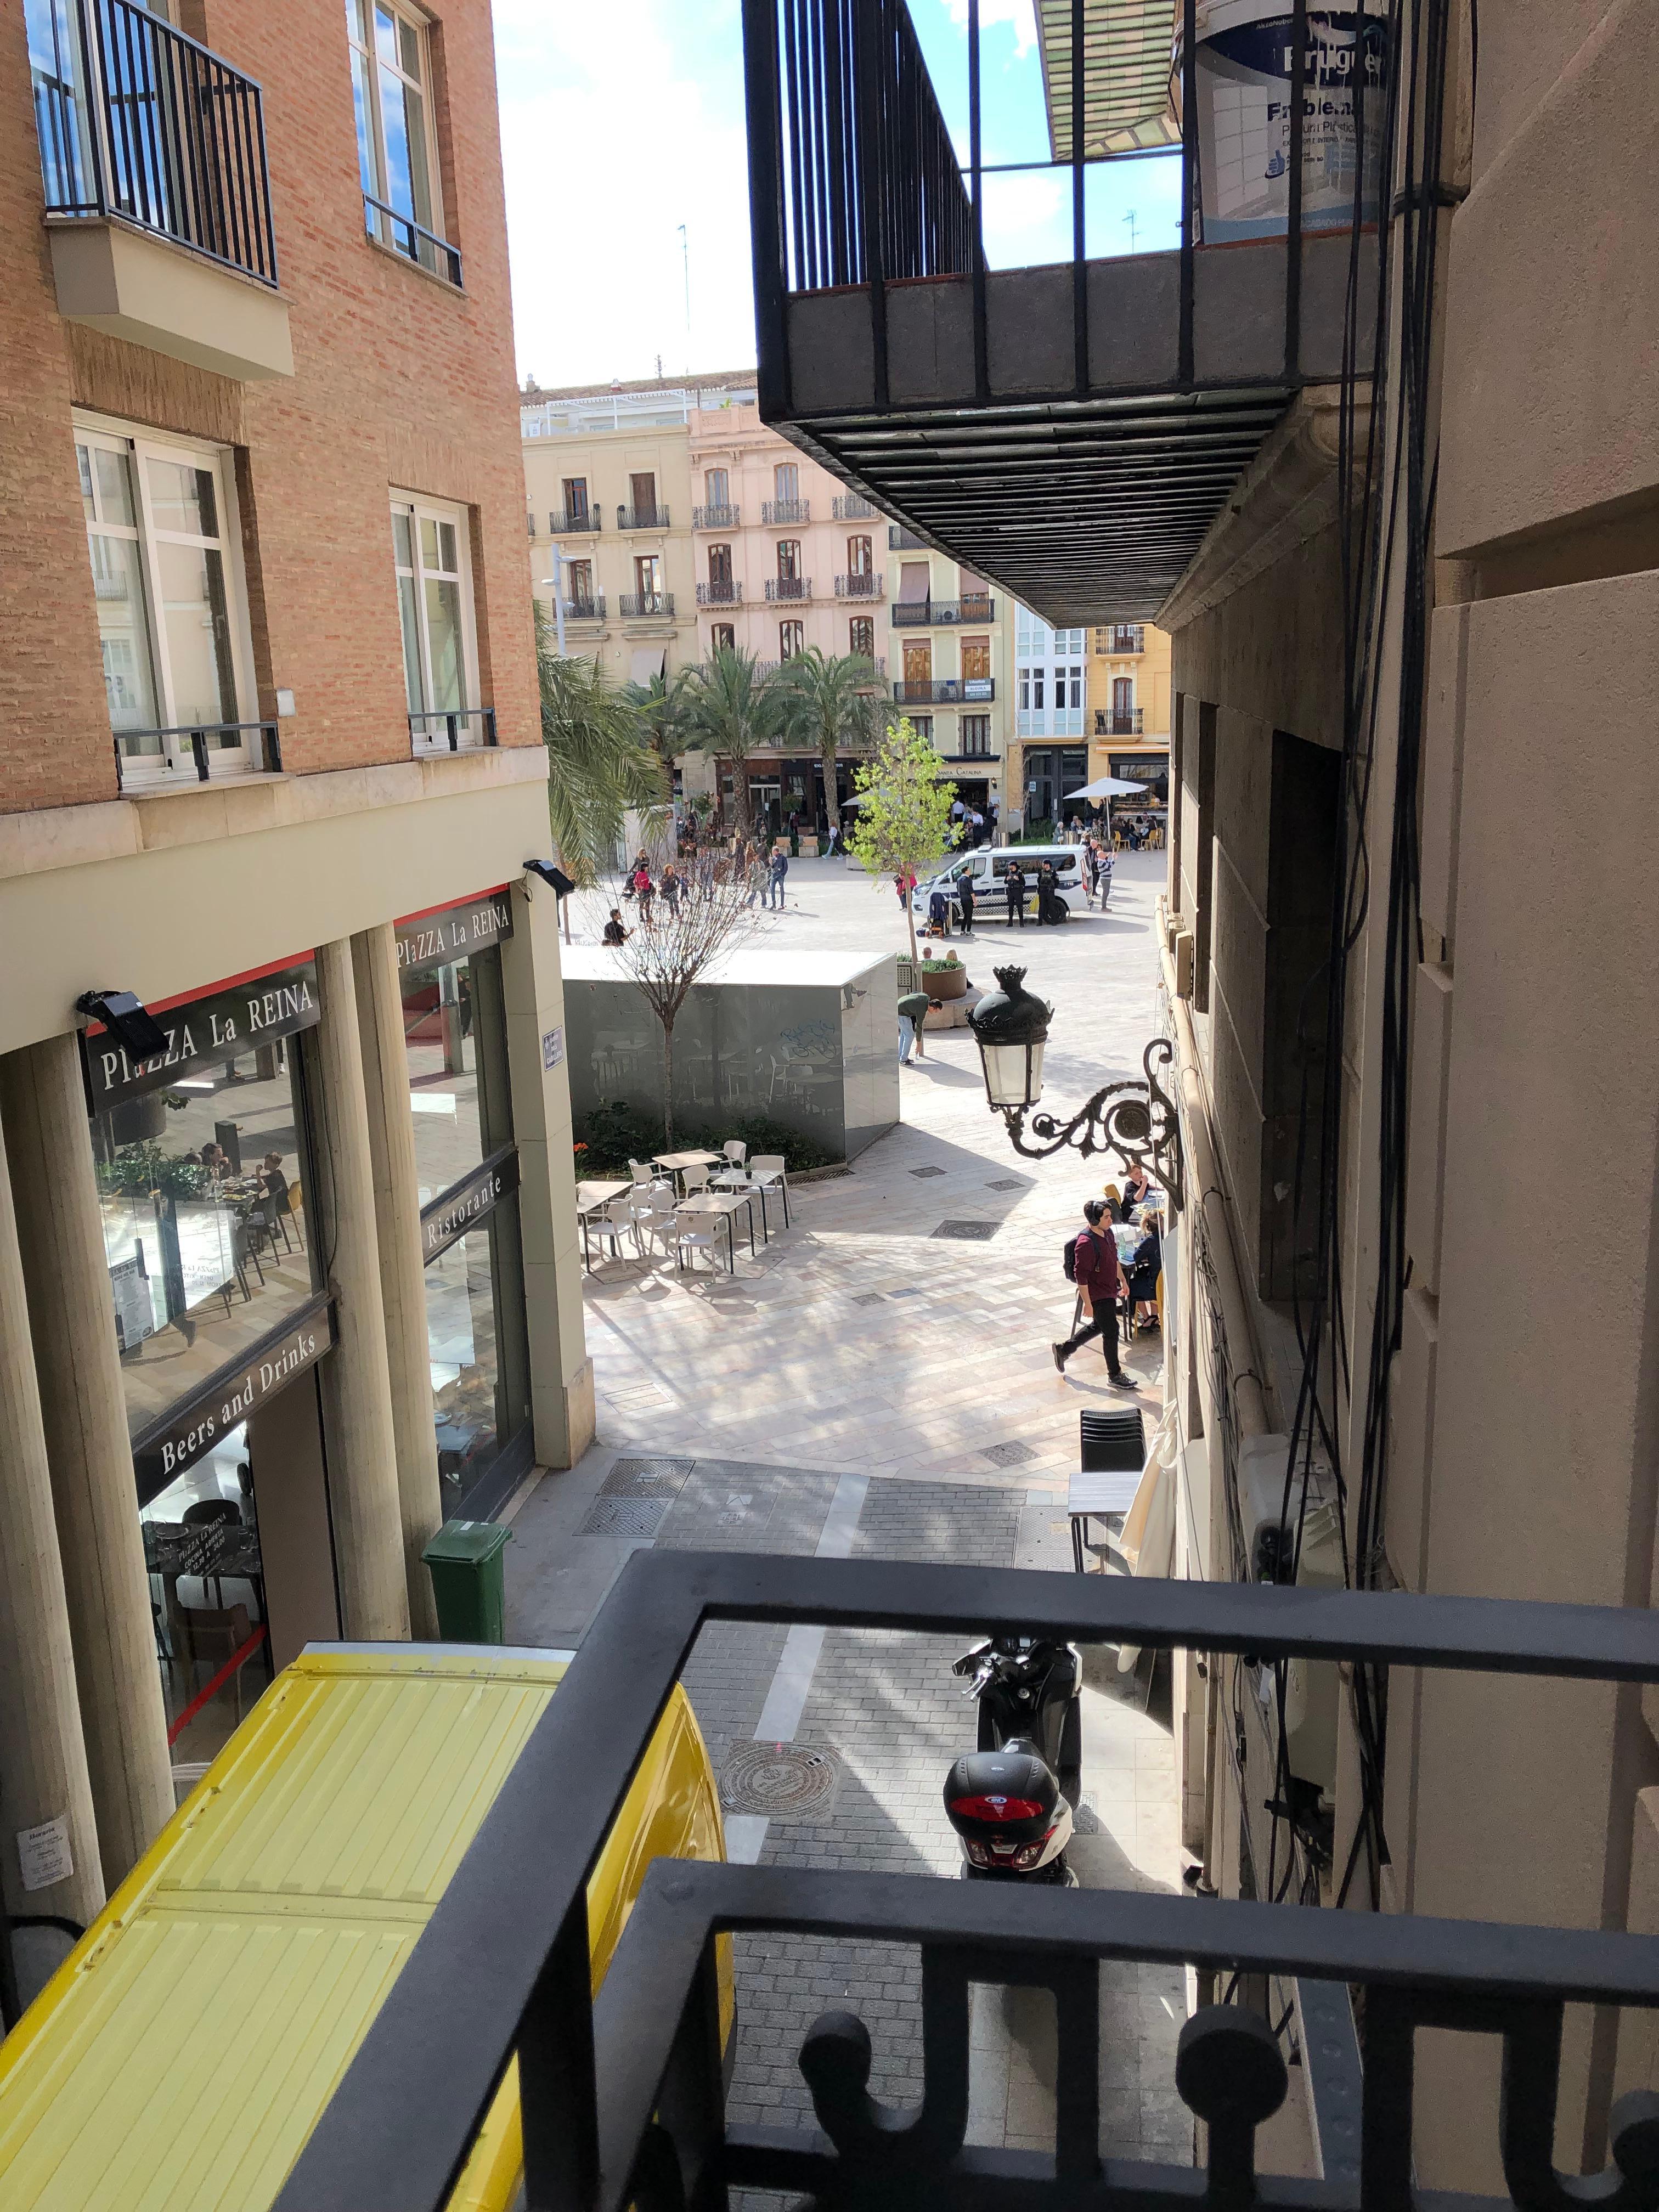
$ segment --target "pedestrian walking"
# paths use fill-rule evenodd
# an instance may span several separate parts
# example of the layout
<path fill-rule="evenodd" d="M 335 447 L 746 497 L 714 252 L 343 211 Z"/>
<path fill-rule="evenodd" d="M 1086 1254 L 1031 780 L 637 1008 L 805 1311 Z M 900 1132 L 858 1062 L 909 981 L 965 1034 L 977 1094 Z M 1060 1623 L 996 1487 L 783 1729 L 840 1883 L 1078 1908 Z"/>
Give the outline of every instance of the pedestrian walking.
<path fill-rule="evenodd" d="M 923 1032 L 927 1013 L 932 1003 L 925 992 L 915 992 L 901 997 L 897 1002 L 900 1038 L 899 1056 L 901 1065 L 909 1064 L 913 1055 L 924 1056 Z"/>
<path fill-rule="evenodd" d="M 1085 1227 L 1066 1247 L 1067 1277 L 1075 1283 L 1081 1308 L 1080 1324 L 1068 1339 L 1054 1342 L 1050 1347 L 1057 1371 L 1064 1374 L 1067 1358 L 1094 1337 L 1101 1338 L 1109 1382 L 1117 1387 L 1132 1390 L 1138 1386 L 1121 1368 L 1118 1350 L 1116 1301 L 1122 1286 L 1115 1244 L 1109 1225 L 1103 1228 L 1107 1211 L 1104 1199 L 1091 1198 L 1084 1206 Z"/>
<path fill-rule="evenodd" d="M 772 854 L 768 890 L 768 903 L 778 910 L 782 910 L 785 902 L 784 884 L 789 865 L 789 855 L 782 850 L 777 850 Z"/>
<path fill-rule="evenodd" d="M 963 937 L 972 935 L 975 913 L 975 896 L 971 868 L 963 873 L 957 882 L 957 898 L 960 914 L 960 927 Z"/>
<path fill-rule="evenodd" d="M 1008 924 L 1012 927 L 1017 919 L 1021 927 L 1024 927 L 1025 878 L 1019 863 L 1016 861 L 1009 866 L 1005 881 Z"/>
<path fill-rule="evenodd" d="M 671 918 L 677 918 L 684 886 L 682 879 L 673 863 L 670 862 L 664 866 L 658 889 L 667 905 Z"/>

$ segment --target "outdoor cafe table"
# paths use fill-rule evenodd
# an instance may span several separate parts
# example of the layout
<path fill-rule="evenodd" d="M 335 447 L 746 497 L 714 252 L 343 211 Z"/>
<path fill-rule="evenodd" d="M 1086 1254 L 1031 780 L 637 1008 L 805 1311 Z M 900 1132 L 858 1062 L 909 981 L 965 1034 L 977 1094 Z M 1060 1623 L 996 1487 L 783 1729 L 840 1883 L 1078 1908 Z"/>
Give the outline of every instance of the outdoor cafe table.
<path fill-rule="evenodd" d="M 740 1208 L 748 1208 L 751 1256 L 755 1255 L 753 1194 L 702 1191 L 680 1201 L 678 1210 L 680 1213 L 720 1217 L 726 1219 L 732 1272 L 735 1274 L 734 1216 Z"/>
<path fill-rule="evenodd" d="M 682 1176 L 686 1169 L 701 1164 L 720 1165 L 725 1164 L 725 1154 L 702 1149 L 692 1149 L 653 1156 L 653 1164 L 669 1171 L 672 1176 Z"/>
<path fill-rule="evenodd" d="M 592 1270 L 591 1253 L 589 1249 L 588 1222 L 590 1215 L 628 1191 L 631 1186 L 629 1180 L 605 1180 L 578 1181 L 576 1190 L 576 1207 L 582 1228 L 585 1267 Z"/>

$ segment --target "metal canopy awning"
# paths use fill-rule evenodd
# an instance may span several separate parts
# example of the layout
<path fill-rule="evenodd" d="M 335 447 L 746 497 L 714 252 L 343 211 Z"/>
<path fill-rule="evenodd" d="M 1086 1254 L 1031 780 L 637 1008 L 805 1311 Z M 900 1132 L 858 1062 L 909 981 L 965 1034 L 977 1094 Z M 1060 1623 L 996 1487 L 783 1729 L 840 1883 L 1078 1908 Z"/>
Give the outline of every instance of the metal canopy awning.
<path fill-rule="evenodd" d="M 1151 619 L 1185 569 L 1227 495 L 1283 411 L 1287 392 L 1261 386 L 1090 402 L 824 416 L 790 426 L 790 434 L 890 514 L 899 514 L 918 534 L 1063 628 L 1094 623 L 1109 608 L 1115 620 Z"/>
<path fill-rule="evenodd" d="M 1176 14 L 1175 0 L 1085 0 L 1084 16 L 1084 153 L 1086 159 L 1176 147 L 1182 141 L 1170 97 L 1170 75 Z M 1036 26 L 1053 159 L 1072 161 L 1073 0 L 1036 0 Z"/>

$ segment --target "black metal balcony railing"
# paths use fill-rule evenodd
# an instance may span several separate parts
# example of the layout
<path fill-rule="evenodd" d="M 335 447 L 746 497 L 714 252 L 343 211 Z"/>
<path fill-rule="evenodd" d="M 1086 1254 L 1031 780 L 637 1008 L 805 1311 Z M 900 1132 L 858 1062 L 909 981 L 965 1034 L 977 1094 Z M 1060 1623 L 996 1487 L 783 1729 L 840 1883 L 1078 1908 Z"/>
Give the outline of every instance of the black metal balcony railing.
<path fill-rule="evenodd" d="M 994 620 L 994 599 L 985 593 L 957 599 L 896 600 L 891 603 L 891 622 L 894 627 L 928 627 L 966 623 L 988 623 Z"/>
<path fill-rule="evenodd" d="M 715 504 L 693 507 L 693 529 L 737 529 L 740 525 L 740 510 L 737 506 Z"/>
<path fill-rule="evenodd" d="M 1138 736 L 1142 734 L 1143 708 L 1137 708 L 1133 709 L 1097 709 L 1094 717 L 1094 734 L 1103 736 Z"/>
<path fill-rule="evenodd" d="M 272 720 L 174 726 L 143 730 L 125 730 L 113 733 L 113 746 L 120 787 L 138 788 L 152 780 L 144 775 L 145 765 L 168 756 L 168 739 L 187 738 L 195 775 L 204 784 L 211 780 L 212 757 L 216 752 L 248 750 L 254 772 L 281 774 L 283 770 L 278 722 Z"/>
<path fill-rule="evenodd" d="M 766 579 L 765 593 L 768 601 L 809 601 L 812 597 L 811 579 L 804 577 L 780 576 Z"/>
<path fill-rule="evenodd" d="M 884 578 L 879 574 L 860 572 L 836 575 L 835 592 L 837 598 L 861 599 L 879 599 L 884 594 Z"/>
<path fill-rule="evenodd" d="M 605 594 L 602 591 L 585 597 L 574 597 L 565 602 L 563 612 L 567 621 L 588 620 L 603 620 L 606 617 Z"/>
<path fill-rule="evenodd" d="M 618 505 L 617 511 L 617 529 L 626 531 L 665 531 L 670 526 L 669 510 L 659 506 L 635 507 Z"/>
<path fill-rule="evenodd" d="M 1119 657 L 1141 654 L 1144 651 L 1144 626 L 1140 624 L 1111 624 L 1102 626 L 1096 633 L 1096 652 L 1103 656 Z"/>
<path fill-rule="evenodd" d="M 894 681 L 893 696 L 896 703 L 922 706 L 951 706 L 967 703 L 988 703 L 994 700 L 994 678 L 962 678 L 903 679 Z"/>
<path fill-rule="evenodd" d="M 602 510 L 596 507 L 550 511 L 549 532 L 555 536 L 599 533 L 602 529 Z"/>
<path fill-rule="evenodd" d="M 41 25 L 30 24 L 33 99 L 47 212 L 59 216 L 122 218 L 274 288 L 277 270 L 260 87 L 215 53 L 131 0 L 76 0 L 73 7 L 41 9 Z"/>
<path fill-rule="evenodd" d="M 459 248 L 410 216 L 366 191 L 363 196 L 367 231 L 397 252 L 459 289 L 462 285 L 462 258 Z"/>
<path fill-rule="evenodd" d="M 623 619 L 639 619 L 656 617 L 673 617 L 675 610 L 674 594 L 667 592 L 618 594 L 619 614 Z"/>
<path fill-rule="evenodd" d="M 811 519 L 811 503 L 808 500 L 795 499 L 763 502 L 763 524 L 772 526 L 809 523 Z"/>
<path fill-rule="evenodd" d="M 832 502 L 832 518 L 837 521 L 854 521 L 871 518 L 875 511 L 871 502 L 861 495 L 850 494 L 835 497 Z"/>
<path fill-rule="evenodd" d="M 412 750 L 417 752 L 441 750 L 453 751 L 494 746 L 497 741 L 494 708 L 480 707 L 471 709 L 411 711 L 408 717 Z"/>
<path fill-rule="evenodd" d="M 711 579 L 697 584 L 696 590 L 697 602 L 700 606 L 723 606 L 741 605 L 743 599 L 742 585 L 730 579 Z"/>
<path fill-rule="evenodd" d="M 1243 1658 L 1249 1667 L 1295 1660 L 1630 1683 L 1659 1682 L 1659 1625 L 1650 1610 L 887 1562 L 672 1553 L 636 1553 L 619 1577 L 417 1941 L 277 2198 L 274 2212 L 440 2212 L 515 2057 L 524 2117 L 525 2201 L 548 2212 L 725 2205 L 732 2189 L 775 2190 L 842 2212 L 1015 2204 L 1026 2212 L 1407 2212 L 1413 2204 L 1413 2036 L 1426 2025 L 1501 2037 L 1502 2094 L 1489 2123 L 1511 2202 L 1531 2211 L 1596 2202 L 1637 2211 L 1652 2203 L 1652 2099 L 1620 2100 L 1608 2125 L 1616 2170 L 1589 2184 L 1565 2184 L 1552 2166 L 1565 2004 L 1659 2007 L 1659 1955 L 1644 1936 L 1145 1894 L 835 1870 L 657 1862 L 594 1996 L 585 1888 L 672 1690 L 705 1623 L 747 1621 L 970 1637 L 1003 1632 Z M 820 2018 L 799 2052 L 822 2132 L 726 2123 L 714 1936 L 733 1930 L 920 1947 L 924 2073 L 908 2114 L 871 2103 L 867 2032 L 843 2013 Z M 1206 2125 L 1206 2173 L 1182 2165 L 1102 2163 L 1098 1961 L 1188 1963 L 1218 1978 L 1295 1977 L 1321 2025 L 1302 2055 L 1311 2093 L 1338 2068 L 1341 2101 L 1310 2097 L 1321 2136 L 1318 2179 L 1255 2177 L 1255 2131 L 1286 2095 L 1285 2066 L 1272 2028 L 1240 2006 L 1206 2005 L 1181 2032 L 1173 2087 Z M 969 1983 L 1050 1990 L 1058 2039 L 1053 2156 L 967 2146 Z M 1360 2066 L 1347 1990 L 1362 1992 L 1364 2037 Z M 1483 2212 L 1493 2200 L 1440 2199 Z"/>
<path fill-rule="evenodd" d="M 908 529 L 898 525 L 889 525 L 889 550 L 930 550 L 927 541 Z"/>

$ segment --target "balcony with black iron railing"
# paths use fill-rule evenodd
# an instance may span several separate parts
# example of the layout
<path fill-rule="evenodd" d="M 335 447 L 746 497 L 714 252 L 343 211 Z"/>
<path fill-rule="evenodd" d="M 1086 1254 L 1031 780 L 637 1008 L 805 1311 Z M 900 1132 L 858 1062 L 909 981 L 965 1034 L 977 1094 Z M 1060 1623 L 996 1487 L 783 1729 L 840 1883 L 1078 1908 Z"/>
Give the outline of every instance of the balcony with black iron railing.
<path fill-rule="evenodd" d="M 895 703 L 922 707 L 990 703 L 994 699 L 995 687 L 994 678 L 945 678 L 895 680 L 892 689 Z"/>
<path fill-rule="evenodd" d="M 811 600 L 813 596 L 811 579 L 804 577 L 792 576 L 777 576 L 766 579 L 765 593 L 767 600 L 779 602 L 799 602 Z"/>
<path fill-rule="evenodd" d="M 811 501 L 806 500 L 795 499 L 763 502 L 762 509 L 763 524 L 766 526 L 774 526 L 811 523 Z"/>
<path fill-rule="evenodd" d="M 835 579 L 835 593 L 840 599 L 872 600 L 881 599 L 884 594 L 884 579 L 879 573 L 855 572 L 837 574 Z"/>
<path fill-rule="evenodd" d="M 835 497 L 832 502 L 832 517 L 836 521 L 848 522 L 868 519 L 873 516 L 875 510 L 870 501 L 860 495 L 849 494 Z"/>
<path fill-rule="evenodd" d="M 1562 2077 L 1567 2007 L 1659 2008 L 1659 1955 L 1652 1938 L 1620 1930 L 1346 1911 L 1270 1893 L 1258 1902 L 824 1867 L 657 1861 L 594 1991 L 586 1887 L 674 1687 L 707 1623 L 975 1638 L 1000 1633 L 1193 1656 L 1207 1674 L 1234 1661 L 1267 1704 L 1322 1662 L 1354 1669 L 1637 1685 L 1659 1682 L 1659 1631 L 1650 1609 L 1034 1571 L 911 1561 L 639 1552 L 626 1564 L 397 1976 L 276 2200 L 274 2212 L 441 2212 L 514 2063 L 523 2119 L 523 2201 L 542 2212 L 718 2212 L 738 2190 L 775 2191 L 830 2212 L 1411 2212 L 1413 2206 L 1556 2212 L 1591 2204 L 1652 2212 L 1656 2103 L 1640 2091 L 1611 2105 L 1608 2170 L 1583 2183 L 1555 2171 L 1556 2129 L 1582 2128 L 1582 2076 Z M 817 2124 L 788 2125 L 787 2095 L 765 2125 L 726 2117 L 719 1938 L 734 1932 L 761 1955 L 768 1942 L 894 1948 L 920 1967 L 920 2072 L 900 2109 L 870 2098 L 871 2041 L 857 1988 L 811 2026 L 795 2054 Z M 1103 1986 L 1152 1965 L 1186 1966 L 1227 1999 L 1201 2005 L 1182 2029 L 1168 2082 L 1134 2078 L 1205 2122 L 1197 2161 L 1119 2163 L 1101 2039 Z M 1050 1993 L 1049 2106 L 1037 2151 L 970 2142 L 970 1987 Z M 1503 2176 L 1495 2196 L 1422 2195 L 1413 2168 L 1419 2030 L 1431 2027 L 1492 2038 L 1495 2083 L 1467 2115 L 1467 2159 Z M 1295 2021 L 1308 2157 L 1285 2180 L 1260 2130 L 1290 2094 L 1284 2029 Z M 1273 1984 L 1293 1997 L 1278 2032 L 1249 1999 Z"/>
<path fill-rule="evenodd" d="M 959 624 L 990 623 L 996 618 L 994 597 L 986 594 L 951 599 L 893 600 L 890 618 L 893 627 L 941 627 Z"/>
<path fill-rule="evenodd" d="M 1138 708 L 1131 709 L 1096 709 L 1094 715 L 1094 734 L 1097 736 L 1137 737 L 1142 734 L 1144 709 Z"/>
<path fill-rule="evenodd" d="M 277 720 L 189 725 L 117 731 L 112 738 L 119 787 L 124 793 L 137 794 L 174 784 L 204 783 L 250 774 L 282 774 L 283 763 Z"/>
<path fill-rule="evenodd" d="M 659 506 L 637 507 L 617 505 L 617 529 L 623 531 L 666 531 L 670 526 L 669 509 Z"/>
<path fill-rule="evenodd" d="M 675 613 L 675 598 L 672 592 L 619 593 L 617 600 L 619 614 L 623 620 L 673 619 Z"/>
<path fill-rule="evenodd" d="M 463 284 L 462 258 L 459 248 L 421 223 L 412 216 L 364 191 L 362 195 L 367 233 L 371 237 L 459 289 Z"/>
<path fill-rule="evenodd" d="M 450 753 L 495 746 L 497 741 L 495 711 L 491 708 L 481 707 L 470 709 L 410 711 L 408 719 L 412 751 L 417 756 L 435 753 Z"/>
<path fill-rule="evenodd" d="M 1102 626 L 1096 630 L 1095 649 L 1097 655 L 1106 657 L 1140 656 L 1145 651 L 1145 627 L 1140 624 L 1111 624 Z"/>
<path fill-rule="evenodd" d="M 734 505 L 714 504 L 693 507 L 693 527 L 696 530 L 735 530 L 740 526 L 740 508 Z"/>
<path fill-rule="evenodd" d="M 603 531 L 602 510 L 596 506 L 589 507 L 571 508 L 549 511 L 549 532 L 554 536 L 596 534 Z"/>
<path fill-rule="evenodd" d="M 889 550 L 931 550 L 928 542 L 908 528 L 898 525 L 890 525 L 888 534 Z"/>
<path fill-rule="evenodd" d="M 701 606 L 721 607 L 739 605 L 743 601 L 743 586 L 732 579 L 711 579 L 697 584 L 696 592 L 697 604 Z"/>
<path fill-rule="evenodd" d="M 564 603 L 563 613 L 567 622 L 604 620 L 606 615 L 606 600 L 605 592 L 600 591 L 586 597 L 573 597 Z"/>

